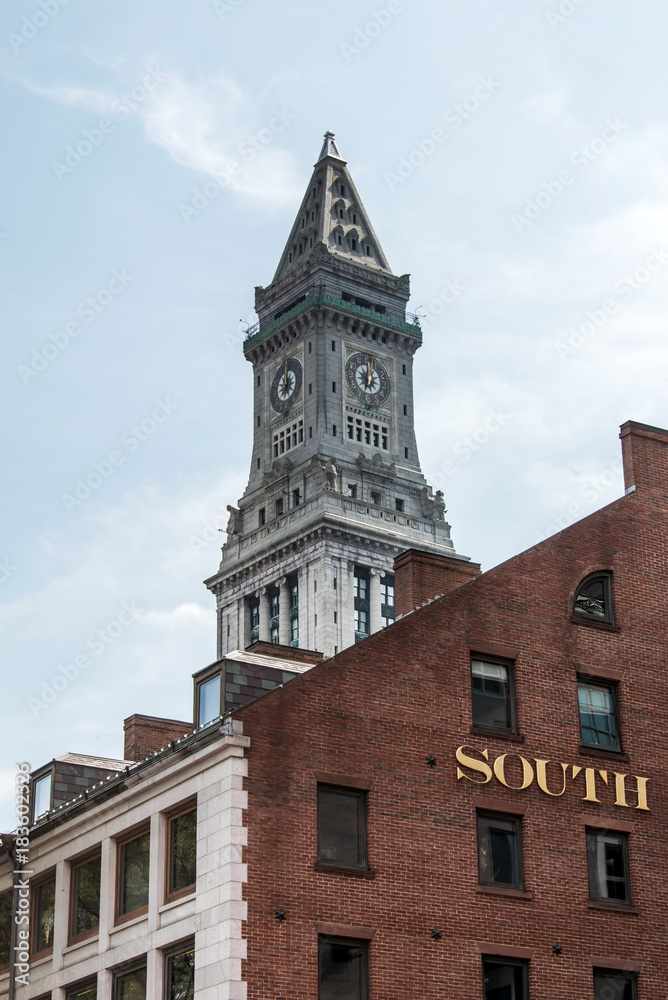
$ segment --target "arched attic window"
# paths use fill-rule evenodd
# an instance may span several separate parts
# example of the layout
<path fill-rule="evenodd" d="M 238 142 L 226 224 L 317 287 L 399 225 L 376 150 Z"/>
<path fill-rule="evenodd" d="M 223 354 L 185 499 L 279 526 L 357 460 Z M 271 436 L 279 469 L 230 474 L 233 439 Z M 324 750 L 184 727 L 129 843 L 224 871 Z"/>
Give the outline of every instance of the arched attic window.
<path fill-rule="evenodd" d="M 358 230 L 354 228 L 349 230 L 347 234 L 347 238 L 350 249 L 355 252 L 359 252 L 359 235 Z"/>
<path fill-rule="evenodd" d="M 610 572 L 604 571 L 591 574 L 582 580 L 577 588 L 573 604 L 573 615 L 577 620 L 610 624 L 614 623 L 612 584 L 612 577 Z"/>

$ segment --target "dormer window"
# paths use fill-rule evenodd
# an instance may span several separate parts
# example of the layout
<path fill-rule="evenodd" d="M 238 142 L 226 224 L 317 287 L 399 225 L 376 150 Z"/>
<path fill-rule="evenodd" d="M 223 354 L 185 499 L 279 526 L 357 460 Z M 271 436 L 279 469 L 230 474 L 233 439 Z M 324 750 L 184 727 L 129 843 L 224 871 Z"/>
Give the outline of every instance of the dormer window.
<path fill-rule="evenodd" d="M 288 259 L 290 264 L 292 262 L 293 258 L 293 253 L 291 252 L 289 252 Z"/>
<path fill-rule="evenodd" d="M 344 198 L 346 194 L 346 190 L 345 185 L 341 184 L 340 187 L 340 195 Z"/>
<path fill-rule="evenodd" d="M 303 229 L 305 228 L 306 220 L 307 219 L 303 218 L 301 224 L 301 228 Z"/>
<path fill-rule="evenodd" d="M 370 257 L 372 256 L 372 254 L 371 247 L 367 245 L 366 248 L 366 255 Z"/>
<path fill-rule="evenodd" d="M 299 247 L 298 249 L 299 255 L 302 255 L 303 251 L 303 243 L 299 243 Z"/>
<path fill-rule="evenodd" d="M 342 239 L 341 235 L 338 235 L 338 245 L 342 245 Z"/>
<path fill-rule="evenodd" d="M 352 216 L 352 220 L 353 224 L 357 224 L 357 217 L 355 213 L 353 213 Z"/>
<path fill-rule="evenodd" d="M 573 607 L 573 614 L 578 620 L 612 624 L 614 620 L 612 598 L 611 573 L 600 572 L 589 575 L 581 582 L 577 589 Z"/>
<path fill-rule="evenodd" d="M 344 219 L 344 210 L 341 208 L 339 208 L 339 219 Z"/>
<path fill-rule="evenodd" d="M 352 250 L 355 251 L 357 248 L 357 240 L 354 238 L 352 238 L 351 243 Z"/>

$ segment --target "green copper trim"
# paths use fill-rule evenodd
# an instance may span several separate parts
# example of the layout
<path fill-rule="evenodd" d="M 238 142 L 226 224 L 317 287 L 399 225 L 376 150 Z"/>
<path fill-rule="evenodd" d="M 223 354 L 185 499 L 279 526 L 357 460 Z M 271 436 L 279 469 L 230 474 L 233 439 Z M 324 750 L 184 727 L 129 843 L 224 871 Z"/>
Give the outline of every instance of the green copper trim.
<path fill-rule="evenodd" d="M 277 329 L 283 326 L 309 308 L 327 305 L 354 316 L 373 321 L 377 325 L 399 330 L 412 336 L 421 343 L 422 339 L 422 332 L 419 323 L 409 323 L 364 307 L 359 306 L 328 294 L 311 294 L 277 319 L 263 326 L 244 341 L 243 345 L 244 351 L 263 340 Z"/>

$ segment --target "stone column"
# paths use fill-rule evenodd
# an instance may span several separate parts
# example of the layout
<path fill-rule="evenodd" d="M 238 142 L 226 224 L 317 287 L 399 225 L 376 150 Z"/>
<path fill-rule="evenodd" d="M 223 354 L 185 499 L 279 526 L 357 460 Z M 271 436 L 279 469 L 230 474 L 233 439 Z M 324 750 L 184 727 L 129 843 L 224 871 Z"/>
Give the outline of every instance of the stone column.
<path fill-rule="evenodd" d="M 381 571 L 376 569 L 370 569 L 369 617 L 370 627 L 370 633 L 373 634 L 381 629 L 381 617 L 380 582 Z"/>
<path fill-rule="evenodd" d="M 260 618 L 259 623 L 259 640 L 269 642 L 270 638 L 269 620 L 270 616 L 269 598 L 266 586 L 259 591 L 256 596 L 259 596 L 260 602 L 259 614 Z"/>
<path fill-rule="evenodd" d="M 354 565 L 350 560 L 346 563 L 342 559 L 341 574 L 338 585 L 341 589 L 341 643 L 340 650 L 347 648 L 355 643 L 354 609 Z"/>
<path fill-rule="evenodd" d="M 276 583 L 279 588 L 279 644 L 288 646 L 290 643 L 290 596 L 286 576 Z"/>

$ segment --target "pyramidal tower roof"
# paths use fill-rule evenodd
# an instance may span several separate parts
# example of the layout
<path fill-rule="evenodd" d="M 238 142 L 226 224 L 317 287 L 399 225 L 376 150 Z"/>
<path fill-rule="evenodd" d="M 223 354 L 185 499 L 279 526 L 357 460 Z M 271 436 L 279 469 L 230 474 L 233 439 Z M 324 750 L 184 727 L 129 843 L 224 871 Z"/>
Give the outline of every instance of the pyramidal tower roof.
<path fill-rule="evenodd" d="M 336 142 L 334 133 L 327 131 L 311 178 L 274 276 L 273 282 L 287 274 L 296 266 L 305 262 L 317 246 L 324 244 L 331 253 L 375 270 L 392 272 Z"/>

